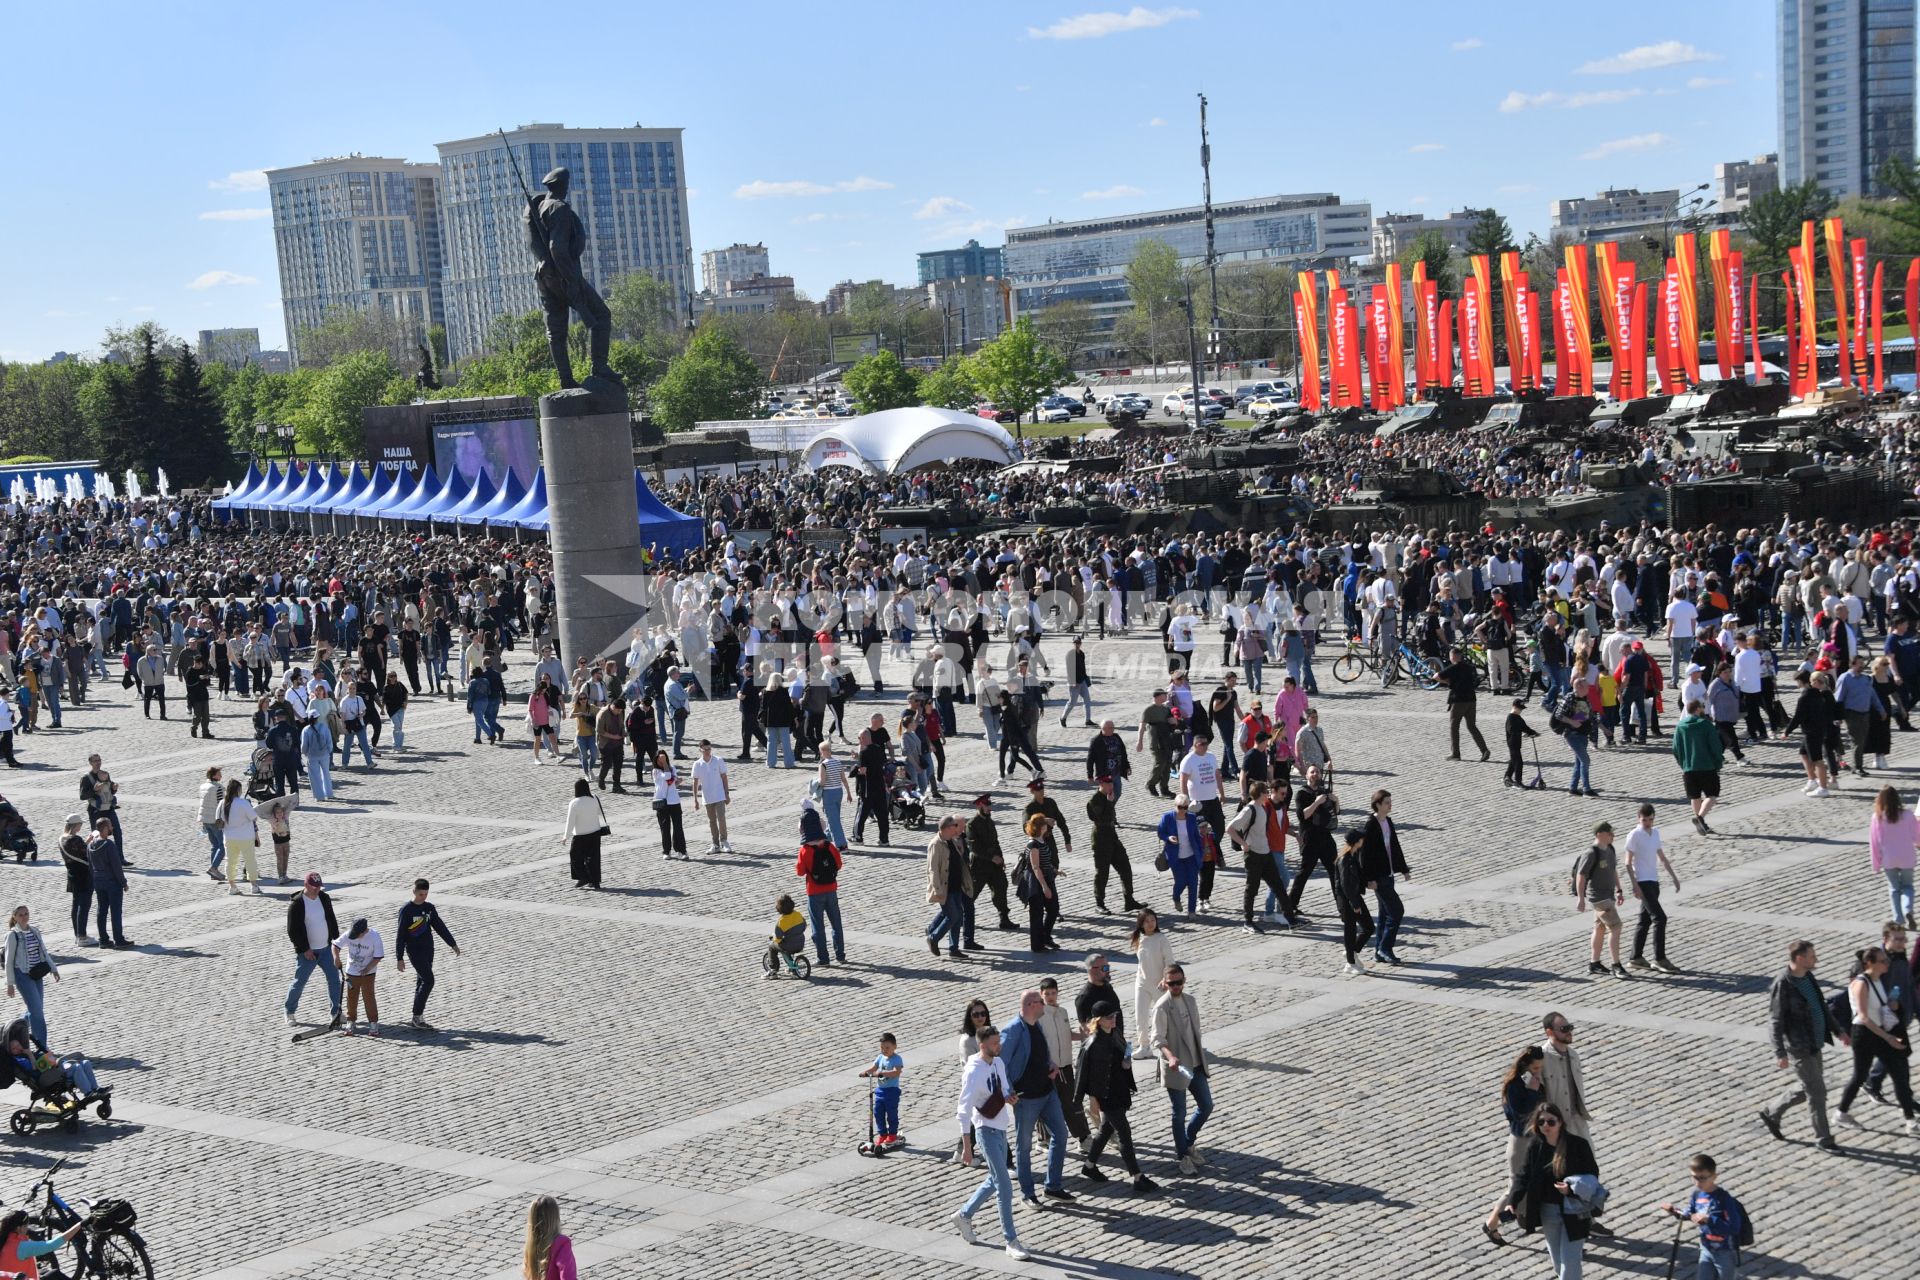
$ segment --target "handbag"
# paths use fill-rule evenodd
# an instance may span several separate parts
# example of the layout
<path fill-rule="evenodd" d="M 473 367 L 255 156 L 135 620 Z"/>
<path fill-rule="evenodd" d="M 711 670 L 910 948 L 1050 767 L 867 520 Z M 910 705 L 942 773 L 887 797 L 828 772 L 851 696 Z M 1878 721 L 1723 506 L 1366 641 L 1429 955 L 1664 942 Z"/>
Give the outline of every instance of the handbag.
<path fill-rule="evenodd" d="M 1164 873 L 1168 871 L 1170 867 L 1169 860 L 1164 850 L 1156 854 L 1154 863 L 1156 871 Z"/>
<path fill-rule="evenodd" d="M 1004 1109 L 1007 1099 L 1005 1093 L 1001 1090 L 997 1075 L 993 1081 L 992 1088 L 988 1098 L 977 1107 L 978 1114 L 984 1118 L 991 1119 L 997 1116 Z"/>
<path fill-rule="evenodd" d="M 604 806 L 596 799 L 596 807 L 599 811 L 601 816 L 601 825 L 594 834 L 599 837 L 606 837 L 612 834 L 604 813 Z"/>
<path fill-rule="evenodd" d="M 42 981 L 51 973 L 51 966 L 44 960 L 33 965 L 27 972 L 27 976 L 37 982 Z"/>

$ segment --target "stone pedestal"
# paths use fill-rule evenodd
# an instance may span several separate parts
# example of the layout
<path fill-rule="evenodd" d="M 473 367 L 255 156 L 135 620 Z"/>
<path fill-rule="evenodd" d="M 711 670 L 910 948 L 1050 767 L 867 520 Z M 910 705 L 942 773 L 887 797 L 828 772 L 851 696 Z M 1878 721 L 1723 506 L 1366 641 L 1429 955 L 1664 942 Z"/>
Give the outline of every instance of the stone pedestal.
<path fill-rule="evenodd" d="M 616 386 L 574 388 L 540 397 L 540 429 L 545 470 L 558 615 L 554 625 L 562 660 L 569 671 L 576 657 L 585 655 L 591 660 L 613 650 L 622 650 L 642 612 L 636 589 L 643 574 L 630 425 L 624 390 Z"/>

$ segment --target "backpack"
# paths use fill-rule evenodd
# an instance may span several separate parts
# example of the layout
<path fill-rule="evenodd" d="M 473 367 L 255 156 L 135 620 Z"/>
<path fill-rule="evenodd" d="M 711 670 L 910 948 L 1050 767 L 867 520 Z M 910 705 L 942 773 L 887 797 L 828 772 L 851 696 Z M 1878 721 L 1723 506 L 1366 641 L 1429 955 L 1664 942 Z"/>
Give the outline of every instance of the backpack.
<path fill-rule="evenodd" d="M 813 854 L 809 868 L 808 880 L 811 885 L 827 889 L 837 887 L 838 864 L 831 843 L 827 841 L 818 841 L 810 844 Z"/>
<path fill-rule="evenodd" d="M 1843 1032 L 1852 1025 L 1853 1015 L 1849 995 L 1846 987 L 1827 998 L 1825 1009 L 1829 1029 L 1838 1035 Z"/>
<path fill-rule="evenodd" d="M 1756 1238 L 1751 1220 L 1742 1202 L 1730 1192 L 1726 1193 L 1736 1220 L 1734 1235 L 1734 1242 L 1737 1248 L 1752 1247 Z"/>

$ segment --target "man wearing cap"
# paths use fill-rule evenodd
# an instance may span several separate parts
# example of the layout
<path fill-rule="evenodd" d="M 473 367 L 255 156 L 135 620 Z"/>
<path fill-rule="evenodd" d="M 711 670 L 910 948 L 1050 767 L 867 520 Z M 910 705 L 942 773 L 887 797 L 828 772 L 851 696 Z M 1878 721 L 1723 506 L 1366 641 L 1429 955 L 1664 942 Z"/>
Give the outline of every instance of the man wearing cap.
<path fill-rule="evenodd" d="M 1022 824 L 1036 814 L 1043 814 L 1050 819 L 1053 829 L 1065 843 L 1066 849 L 1070 852 L 1072 848 L 1072 837 L 1059 806 L 1045 791 L 1045 778 L 1033 778 L 1028 785 L 1031 797 L 1024 810 Z M 1055 852 L 1057 857 L 1058 849 L 1051 831 L 1048 837 L 1049 844 L 1056 844 Z"/>
<path fill-rule="evenodd" d="M 972 885 L 971 894 L 975 903 L 982 890 L 989 890 L 999 919 L 997 929 L 1003 932 L 1017 932 L 1021 927 L 1010 918 L 1007 899 L 1008 881 L 998 834 L 991 815 L 993 798 L 988 792 L 976 796 L 974 816 L 967 822 L 965 840 L 968 851 Z"/>
<path fill-rule="evenodd" d="M 571 175 L 566 167 L 557 167 L 540 179 L 549 194 L 529 197 L 524 217 L 529 247 L 538 264 L 535 274 L 536 291 L 544 313 L 552 360 L 562 388 L 576 387 L 568 343 L 568 312 L 575 312 L 588 330 L 592 377 L 621 383 L 608 362 L 611 333 L 611 316 L 608 307 L 584 275 L 580 266 L 588 237 L 583 224 L 566 200 Z"/>
<path fill-rule="evenodd" d="M 1141 910 L 1144 905 L 1135 900 L 1130 861 L 1117 829 L 1117 784 L 1111 776 L 1101 775 L 1097 780 L 1097 789 L 1086 801 L 1086 812 L 1093 826 L 1092 847 L 1095 867 L 1093 889 L 1097 907 L 1103 914 L 1110 913 L 1104 899 L 1110 870 L 1118 875 L 1124 897 L 1124 909 L 1129 912 Z"/>
<path fill-rule="evenodd" d="M 291 1027 L 298 1025 L 295 1016 L 304 987 L 316 968 L 322 971 L 328 988 L 331 1026 L 337 1028 L 342 1022 L 342 980 L 332 958 L 332 942 L 340 933 L 330 896 L 324 892 L 323 880 L 319 872 L 311 871 L 305 876 L 302 893 L 290 899 L 287 915 L 287 932 L 297 957 L 296 973 L 288 991 L 284 1007 L 286 1024 Z"/>
<path fill-rule="evenodd" d="M 1153 691 L 1151 704 L 1142 711 L 1135 750 L 1144 749 L 1150 734 L 1153 765 L 1147 786 L 1148 795 L 1170 796 L 1168 781 L 1170 775 L 1174 728 L 1174 717 L 1165 688 Z"/>

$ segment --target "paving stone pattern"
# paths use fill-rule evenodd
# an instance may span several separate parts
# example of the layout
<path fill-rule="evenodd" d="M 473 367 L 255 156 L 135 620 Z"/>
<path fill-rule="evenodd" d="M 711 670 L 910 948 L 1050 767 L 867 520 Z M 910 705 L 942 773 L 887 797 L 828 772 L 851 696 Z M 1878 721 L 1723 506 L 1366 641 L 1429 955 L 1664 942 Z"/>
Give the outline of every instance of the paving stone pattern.
<path fill-rule="evenodd" d="M 9 1140 L 0 1179 L 8 1203 L 57 1157 L 63 1192 L 131 1198 L 163 1277 L 514 1276 L 527 1200 L 554 1193 L 589 1277 L 874 1276 L 1506 1277 L 1548 1274 L 1538 1242 L 1491 1249 L 1476 1227 L 1505 1176 L 1498 1079 L 1550 1007 L 1576 1021 L 1617 1238 L 1588 1250 L 1594 1270 L 1660 1274 L 1673 1233 L 1648 1207 L 1682 1192 L 1687 1155 L 1709 1149 L 1760 1225 L 1747 1276 L 1863 1276 L 1912 1237 L 1884 1207 L 1911 1192 L 1917 1152 L 1891 1108 L 1860 1104 L 1868 1126 L 1839 1158 L 1813 1150 L 1803 1113 L 1776 1144 L 1752 1115 L 1780 1087 L 1765 1036 L 1765 989 L 1794 936 L 1816 939 L 1831 983 L 1887 910 L 1863 846 L 1872 787 L 1856 781 L 1828 802 L 1804 800 L 1788 746 L 1757 747 L 1751 769 L 1729 769 L 1712 839 L 1691 831 L 1665 745 L 1595 752 L 1599 799 L 1500 788 L 1500 763 L 1448 762 L 1442 696 L 1327 682 L 1321 706 L 1347 822 L 1388 786 L 1413 870 L 1401 970 L 1342 979 L 1337 920 L 1324 881 L 1307 889 L 1311 928 L 1242 933 L 1238 867 L 1222 869 L 1211 913 L 1165 921 L 1203 1012 L 1218 1108 L 1201 1141 L 1211 1165 L 1195 1178 L 1173 1168 L 1166 1098 L 1142 1063 L 1133 1118 L 1156 1197 L 1069 1175 L 1070 1208 L 1017 1214 L 1033 1263 L 960 1242 L 945 1220 L 981 1175 L 950 1165 L 960 1012 L 975 995 L 1008 1020 L 1022 988 L 1054 974 L 1071 1003 L 1089 950 L 1105 950 L 1130 1021 L 1134 985 L 1125 917 L 1092 910 L 1081 727 L 1045 723 L 1042 747 L 1077 846 L 1064 856 L 1062 953 L 1037 958 L 982 905 L 981 951 L 955 962 L 925 954 L 924 829 L 851 853 L 841 884 L 849 964 L 764 983 L 757 968 L 778 893 L 804 893 L 792 867 L 806 771 L 733 763 L 732 855 L 705 856 L 706 821 L 687 807 L 691 862 L 664 862 L 647 793 L 603 796 L 610 827 L 602 894 L 571 888 L 560 826 L 576 769 L 532 766 L 515 712 L 510 747 L 476 746 L 463 708 L 425 696 L 411 710 L 407 749 L 337 775 L 340 797 L 295 813 L 292 875 L 322 869 L 343 924 L 364 913 L 387 935 L 414 876 L 425 875 L 467 955 L 441 954 L 431 1037 L 401 1030 L 413 984 L 385 966 L 379 986 L 388 1035 L 291 1044 L 279 1012 L 293 964 L 284 922 L 291 885 L 233 898 L 206 878 L 195 791 L 208 764 L 239 770 L 251 741 L 242 702 L 216 704 L 214 743 L 145 717 L 117 686 L 18 747 L 29 767 L 5 780 L 49 856 L 0 870 L 55 944 L 66 982 L 47 988 L 55 1047 L 88 1051 L 117 1090 L 115 1119 Z M 1588 977 L 1583 917 L 1566 896 L 1566 870 L 1601 817 L 1625 831 L 1641 798 L 1654 799 L 1684 888 L 1666 897 L 1680 976 Z M 91 750 L 118 776 L 135 875 L 126 900 L 132 953 L 72 946 L 54 843 Z M 1164 667 L 1158 641 L 1137 635 L 1092 646 L 1096 699 L 1129 738 Z M 906 1056 L 903 1153 L 867 1160 L 864 1066 L 882 1029 L 896 1033 Z M 1025 786 L 999 780 L 965 705 L 946 769 L 955 809 L 988 789 L 1011 851 Z M 1156 874 L 1143 752 L 1121 809 L 1141 895 L 1164 907 L 1169 883 Z M 738 752 L 734 705 L 696 703 L 690 732 Z M 849 728 L 901 706 L 891 690 L 850 707 Z M 1892 779 L 1909 786 L 1920 755 L 1899 735 Z M 1542 738 L 1550 785 L 1567 779 L 1565 744 Z M 315 979 L 301 1016 L 324 1017 L 324 987 Z M 983 1244 L 999 1236 L 990 1209 L 977 1219 Z"/>

